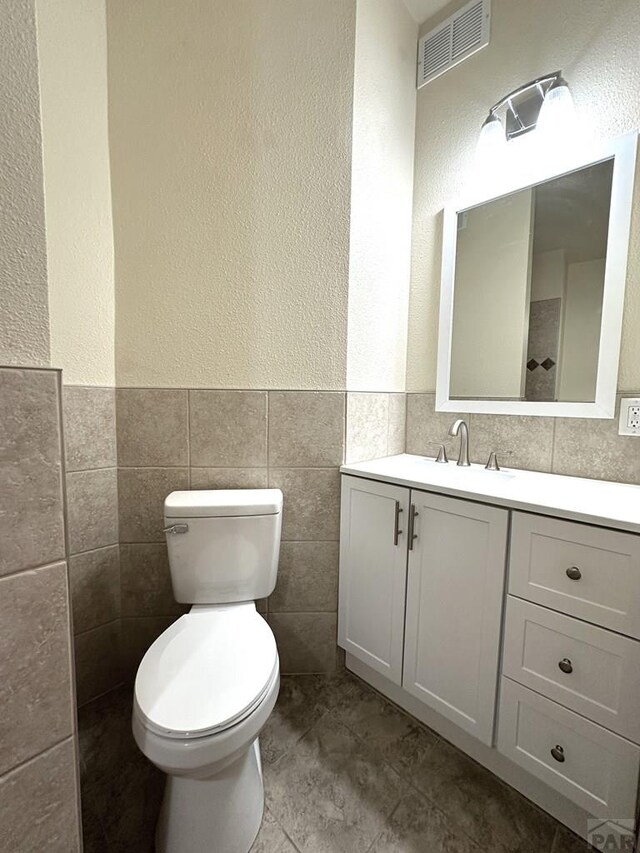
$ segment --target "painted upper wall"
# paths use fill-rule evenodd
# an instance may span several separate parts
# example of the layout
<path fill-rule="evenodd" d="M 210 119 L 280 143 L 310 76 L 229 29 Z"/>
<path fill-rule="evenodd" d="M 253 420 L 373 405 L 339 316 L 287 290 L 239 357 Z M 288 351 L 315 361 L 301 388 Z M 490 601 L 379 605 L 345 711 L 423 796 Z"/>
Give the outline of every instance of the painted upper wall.
<path fill-rule="evenodd" d="M 635 0 L 603 0 L 586 3 L 582 0 L 537 0 L 492 0 L 491 45 L 420 90 L 417 105 L 412 265 L 407 372 L 407 389 L 412 391 L 435 390 L 435 382 L 443 207 L 461 196 L 471 175 L 478 132 L 490 105 L 507 92 L 530 79 L 560 67 L 571 85 L 579 115 L 596 138 L 613 137 L 640 127 L 640 66 L 637 60 L 637 34 L 640 30 L 640 4 Z M 636 198 L 632 227 L 619 382 L 620 390 L 640 389 L 640 236 L 637 225 L 640 208 L 640 179 L 636 178 Z M 455 2 L 421 27 L 426 32 L 462 4 Z"/>
<path fill-rule="evenodd" d="M 405 391 L 408 299 L 410 278 L 414 143 L 416 98 L 415 93 L 417 25 L 401 0 L 358 0 L 357 9 L 354 86 L 349 280 L 347 389 L 363 391 Z"/>
<path fill-rule="evenodd" d="M 63 381 L 68 384 L 115 385 L 114 335 L 115 331 L 115 307 L 111 202 L 108 141 L 106 20 L 103 0 L 37 0 L 38 42 L 40 73 L 49 287 L 51 358 L 52 365 L 63 370 Z"/>
<path fill-rule="evenodd" d="M 118 385 L 267 388 L 344 388 L 346 383 L 349 208 L 355 0 L 236 0 L 193 0 L 160 4 L 151 0 L 108 0 L 109 105 L 116 276 L 116 372 Z"/>
<path fill-rule="evenodd" d="M 33 0 L 14 0 L 0 4 L 0 177 L 0 364 L 49 365 L 49 330 L 46 244 L 44 210 L 36 29 Z"/>

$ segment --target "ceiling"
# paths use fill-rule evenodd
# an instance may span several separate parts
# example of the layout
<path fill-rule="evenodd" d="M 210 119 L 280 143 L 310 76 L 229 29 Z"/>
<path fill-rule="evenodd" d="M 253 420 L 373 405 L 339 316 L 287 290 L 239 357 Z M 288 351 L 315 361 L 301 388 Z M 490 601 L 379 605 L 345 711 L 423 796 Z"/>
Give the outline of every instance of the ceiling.
<path fill-rule="evenodd" d="M 415 20 L 420 24 L 445 7 L 451 0 L 402 0 Z"/>

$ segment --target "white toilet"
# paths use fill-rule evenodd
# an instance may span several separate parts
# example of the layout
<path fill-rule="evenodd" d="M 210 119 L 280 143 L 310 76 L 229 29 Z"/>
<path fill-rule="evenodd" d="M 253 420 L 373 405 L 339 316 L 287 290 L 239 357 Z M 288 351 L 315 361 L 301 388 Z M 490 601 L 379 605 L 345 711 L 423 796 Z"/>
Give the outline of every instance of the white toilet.
<path fill-rule="evenodd" d="M 256 612 L 254 600 L 270 595 L 276 583 L 282 518 L 282 491 L 275 489 L 172 492 L 165 500 L 165 527 L 173 589 L 176 601 L 193 604 L 191 610 L 168 628 L 150 647 L 139 666 L 135 683 L 132 727 L 136 742 L 146 757 L 168 775 L 162 808 L 156 832 L 156 853 L 248 853 L 260 827 L 264 799 L 258 736 L 274 706 L 279 691 L 279 661 L 274 637 L 265 620 Z"/>

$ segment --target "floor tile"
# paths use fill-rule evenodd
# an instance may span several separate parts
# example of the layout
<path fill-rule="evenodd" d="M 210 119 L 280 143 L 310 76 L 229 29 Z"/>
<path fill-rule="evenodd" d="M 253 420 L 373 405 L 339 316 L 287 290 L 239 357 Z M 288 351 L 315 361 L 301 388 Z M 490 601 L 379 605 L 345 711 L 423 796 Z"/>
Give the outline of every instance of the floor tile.
<path fill-rule="evenodd" d="M 424 753 L 420 762 L 413 765 L 411 775 L 403 775 L 443 811 L 458 826 L 484 849 L 500 853 L 545 853 L 550 850 L 557 824 L 555 820 L 535 806 L 488 771 L 443 740 L 438 740 Z"/>
<path fill-rule="evenodd" d="M 360 681 L 346 681 L 342 698 L 333 705 L 333 713 L 336 718 L 362 738 L 410 784 L 414 784 L 414 776 L 420 776 L 423 764 L 428 761 L 427 754 L 437 740 L 434 734 L 374 692 Z"/>
<path fill-rule="evenodd" d="M 261 827 L 257 837 L 249 853 L 297 853 L 296 848 L 266 807 L 265 809 Z"/>
<path fill-rule="evenodd" d="M 299 742 L 295 749 L 290 751 L 277 762 L 265 768 L 265 792 L 268 808 L 302 853 L 329 853 L 366 851 L 384 828 L 386 821 L 407 789 L 398 775 L 378 759 L 376 754 L 328 712 Z"/>
<path fill-rule="evenodd" d="M 265 780 L 266 816 L 251 853 L 477 853 L 575 853 L 586 848 L 578 839 L 498 779 L 385 700 L 357 678 L 345 672 L 331 675 L 282 676 L 279 700 L 260 738 Z M 138 751 L 130 731 L 131 689 L 121 688 L 81 709 L 79 718 L 85 845 L 86 853 L 153 853 L 153 840 L 165 779 Z"/>
<path fill-rule="evenodd" d="M 287 751 L 295 746 L 298 742 L 326 712 L 326 707 L 322 702 L 322 685 L 314 674 L 300 676 L 282 676 L 278 700 L 275 708 L 260 735 L 260 745 L 263 762 L 270 764 L 281 758 Z"/>
<path fill-rule="evenodd" d="M 122 768 L 128 764 L 137 761 L 139 753 L 131 732 L 132 693 L 130 687 L 121 687 L 80 708 L 78 715 L 79 742 L 81 777 L 82 785 L 94 785 L 106 778 L 113 779 L 117 778 Z"/>
<path fill-rule="evenodd" d="M 386 828 L 376 840 L 368 853 L 480 853 L 481 849 L 463 833 L 452 825 L 441 810 L 436 808 L 424 798 L 412 793 L 403 799 L 389 820 Z"/>
<path fill-rule="evenodd" d="M 79 722 L 83 808 L 83 831 L 94 834 L 96 819 L 100 821 L 108 846 L 104 849 L 110 853 L 153 853 L 155 828 L 164 789 L 165 776 L 141 754 L 134 741 L 131 731 L 132 696 L 130 688 L 121 688 L 80 709 Z"/>
<path fill-rule="evenodd" d="M 563 826 L 558 826 L 552 849 L 552 853 L 595 853 L 595 849 L 583 839 L 576 835 L 568 829 Z"/>

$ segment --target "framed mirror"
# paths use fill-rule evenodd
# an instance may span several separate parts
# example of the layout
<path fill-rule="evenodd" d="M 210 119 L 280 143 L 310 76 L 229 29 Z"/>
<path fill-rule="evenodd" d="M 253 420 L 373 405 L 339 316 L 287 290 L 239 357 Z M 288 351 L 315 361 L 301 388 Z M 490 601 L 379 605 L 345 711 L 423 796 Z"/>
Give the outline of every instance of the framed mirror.
<path fill-rule="evenodd" d="M 579 161 L 565 161 L 552 169 L 542 165 L 526 179 L 499 192 L 445 209 L 436 402 L 437 410 L 548 416 L 610 418 L 614 416 L 634 178 L 637 134 L 633 133 L 601 145 Z"/>

